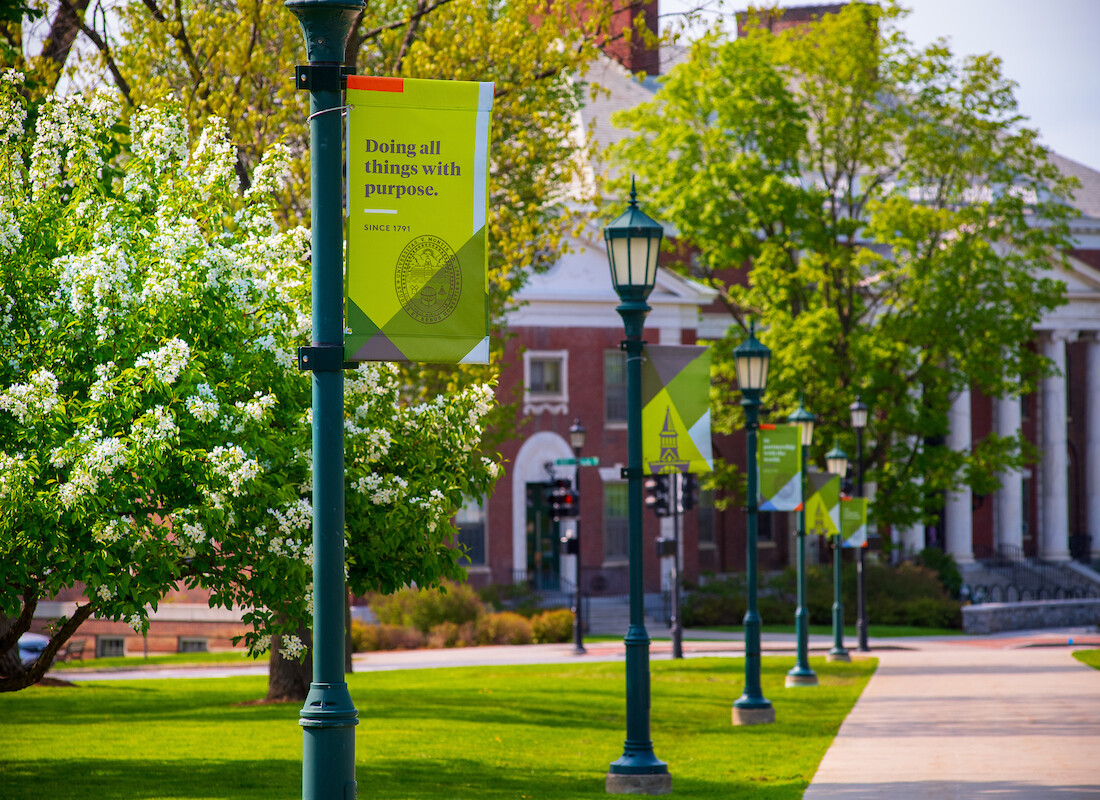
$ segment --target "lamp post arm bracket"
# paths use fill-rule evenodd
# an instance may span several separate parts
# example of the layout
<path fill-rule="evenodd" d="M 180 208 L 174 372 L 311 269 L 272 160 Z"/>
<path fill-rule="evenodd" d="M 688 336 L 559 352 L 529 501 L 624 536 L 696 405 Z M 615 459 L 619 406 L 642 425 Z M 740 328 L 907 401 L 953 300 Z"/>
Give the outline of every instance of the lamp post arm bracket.
<path fill-rule="evenodd" d="M 345 66 L 337 64 L 310 64 L 295 66 L 295 85 L 298 90 L 319 91 L 339 91 L 346 88 L 346 77 L 355 73 L 355 67 Z"/>
<path fill-rule="evenodd" d="M 298 367 L 300 371 L 338 371 L 342 369 L 358 369 L 358 362 L 348 362 L 344 360 L 344 345 L 314 345 L 309 347 L 298 347 Z"/>

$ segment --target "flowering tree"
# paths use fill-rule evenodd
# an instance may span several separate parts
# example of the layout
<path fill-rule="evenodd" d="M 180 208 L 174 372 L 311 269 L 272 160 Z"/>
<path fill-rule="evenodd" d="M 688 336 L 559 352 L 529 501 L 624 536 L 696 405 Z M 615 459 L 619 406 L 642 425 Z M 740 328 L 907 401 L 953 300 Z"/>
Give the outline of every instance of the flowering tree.
<path fill-rule="evenodd" d="M 294 349 L 311 338 L 304 275 L 309 245 L 305 229 L 279 230 L 270 210 L 288 159 L 284 148 L 270 147 L 243 197 L 236 192 L 235 157 L 223 122 L 213 117 L 191 148 L 182 115 L 170 107 L 143 108 L 123 127 L 116 94 L 52 98 L 34 113 L 33 130 L 17 89 L 20 77 L 9 70 L 0 80 L 0 531 L 0 656 L 12 652 L 19 635 L 28 629 L 38 600 L 81 585 L 86 596 L 72 616 L 57 620 L 49 647 L 28 671 L 5 669 L 0 690 L 17 690 L 38 681 L 61 646 L 88 616 L 128 621 L 138 632 L 148 627 L 148 609 L 177 584 L 208 589 L 213 604 L 244 609 L 249 649 L 262 652 L 279 633 L 286 655 L 296 655 L 302 644 L 291 634 L 310 609 L 311 514 L 310 383 L 297 369 Z M 462 574 L 461 554 L 451 547 L 451 517 L 465 497 L 484 495 L 499 467 L 480 454 L 481 422 L 493 393 L 484 385 L 416 406 L 403 403 L 397 372 L 389 365 L 362 365 L 346 382 L 347 573 L 353 590 L 390 590 L 414 580 L 426 586 Z"/>

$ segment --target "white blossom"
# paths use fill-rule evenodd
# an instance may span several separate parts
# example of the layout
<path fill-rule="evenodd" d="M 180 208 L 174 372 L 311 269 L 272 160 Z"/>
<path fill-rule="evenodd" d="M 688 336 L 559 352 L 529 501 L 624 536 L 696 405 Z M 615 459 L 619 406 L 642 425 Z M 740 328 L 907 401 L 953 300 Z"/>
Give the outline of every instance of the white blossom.
<path fill-rule="evenodd" d="M 213 389 L 205 382 L 196 387 L 197 394 L 187 397 L 185 401 L 185 407 L 195 418 L 202 422 L 210 422 L 218 416 L 220 406 Z"/>
<path fill-rule="evenodd" d="M 280 643 L 280 649 L 282 654 L 285 658 L 295 660 L 299 658 L 305 648 L 301 640 L 296 635 L 282 635 Z"/>
<path fill-rule="evenodd" d="M 134 363 L 137 368 L 151 368 L 157 379 L 166 384 L 173 384 L 180 373 L 188 364 L 190 360 L 190 349 L 186 342 L 178 338 L 172 338 L 164 346 L 158 350 L 145 353 Z"/>
<path fill-rule="evenodd" d="M 258 462 L 254 459 L 249 459 L 240 446 L 217 446 L 210 453 L 210 459 L 213 470 L 216 474 L 229 480 L 230 486 L 230 494 L 240 497 L 243 493 L 243 485 L 258 476 L 261 472 Z"/>
<path fill-rule="evenodd" d="M 40 417 L 50 413 L 61 403 L 57 393 L 59 384 L 55 374 L 44 368 L 33 373 L 27 383 L 14 384 L 6 391 L 0 394 L 0 408 L 9 412 L 17 418 L 22 424 L 30 418 Z"/>

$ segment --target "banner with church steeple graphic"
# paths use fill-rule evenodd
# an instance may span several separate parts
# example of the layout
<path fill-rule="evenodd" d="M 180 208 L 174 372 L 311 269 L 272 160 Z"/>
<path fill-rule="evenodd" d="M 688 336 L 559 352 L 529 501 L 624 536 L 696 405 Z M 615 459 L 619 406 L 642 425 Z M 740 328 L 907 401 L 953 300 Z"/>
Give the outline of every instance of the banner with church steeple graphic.
<path fill-rule="evenodd" d="M 702 346 L 645 346 L 642 368 L 642 447 L 643 471 L 647 474 L 678 472 L 703 473 L 713 469 L 711 442 L 709 398 L 710 380 L 710 349 Z"/>
<path fill-rule="evenodd" d="M 839 476 L 828 473 L 809 472 L 807 476 L 807 495 L 805 519 L 807 534 L 834 536 L 839 534 L 841 525 L 840 506 L 841 500 Z"/>

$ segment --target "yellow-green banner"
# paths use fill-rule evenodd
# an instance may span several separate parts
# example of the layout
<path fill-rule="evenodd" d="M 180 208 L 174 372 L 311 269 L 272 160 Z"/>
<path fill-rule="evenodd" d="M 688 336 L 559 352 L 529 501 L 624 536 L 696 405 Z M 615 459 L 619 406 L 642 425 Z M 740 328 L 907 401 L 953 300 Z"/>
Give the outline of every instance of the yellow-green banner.
<path fill-rule="evenodd" d="M 486 215 L 488 192 L 488 152 L 493 83 L 348 76 L 347 267 L 345 285 L 345 359 L 351 361 L 489 362 Z"/>
<path fill-rule="evenodd" d="M 757 456 L 759 474 L 758 487 L 759 511 L 797 511 L 802 505 L 802 452 L 800 430 L 797 425 L 782 425 L 760 424 L 759 428 Z"/>
<path fill-rule="evenodd" d="M 843 541 L 843 547 L 867 547 L 867 499 L 858 497 L 841 497 L 841 534 Z"/>
<path fill-rule="evenodd" d="M 712 471 L 712 458 L 709 403 L 710 373 L 710 349 L 702 346 L 647 346 L 642 369 L 642 447 L 643 469 L 647 474 L 678 472 L 702 473 Z"/>
<path fill-rule="evenodd" d="M 834 536 L 839 534 L 841 522 L 840 513 L 840 476 L 825 473 L 809 472 L 807 476 L 808 481 L 805 517 L 807 534 Z"/>

